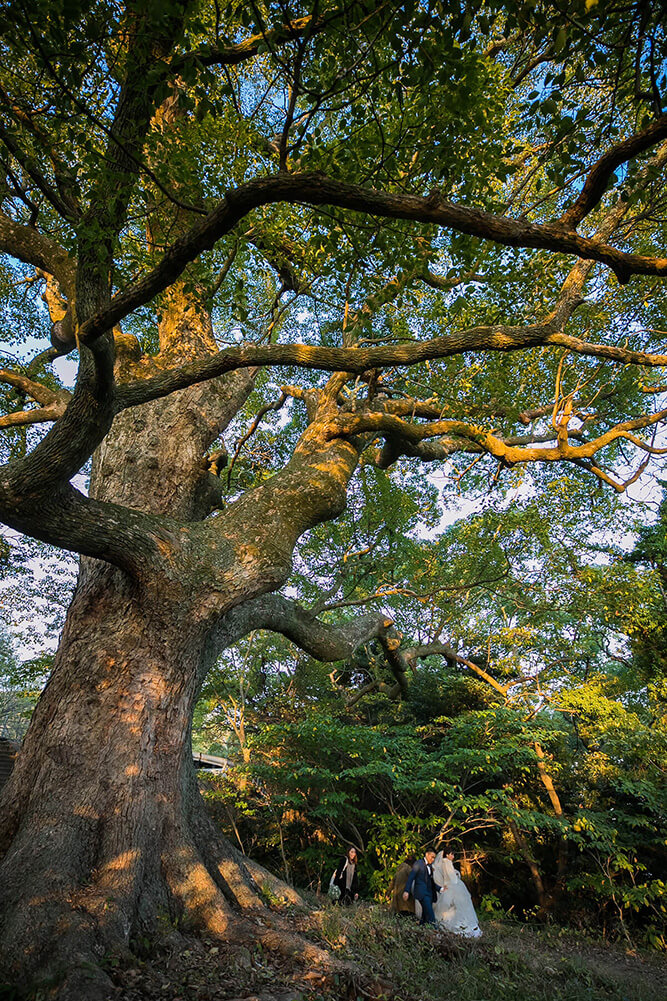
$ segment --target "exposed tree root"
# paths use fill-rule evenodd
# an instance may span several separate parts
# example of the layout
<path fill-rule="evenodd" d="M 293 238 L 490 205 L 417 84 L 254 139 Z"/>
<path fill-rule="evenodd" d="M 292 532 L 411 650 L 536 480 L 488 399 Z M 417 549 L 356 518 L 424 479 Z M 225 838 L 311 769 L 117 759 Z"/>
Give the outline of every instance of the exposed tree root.
<path fill-rule="evenodd" d="M 254 929 L 254 936 L 265 948 L 296 960 L 316 965 L 330 972 L 345 973 L 356 973 L 357 969 L 354 965 L 338 959 L 329 951 L 318 946 L 296 933 L 284 929 L 272 928 Z"/>
<path fill-rule="evenodd" d="M 194 833 L 203 858 L 211 872 L 221 877 L 223 890 L 230 900 L 245 910 L 263 911 L 265 907 L 260 891 L 266 886 L 278 899 L 294 905 L 303 906 L 304 902 L 298 892 L 253 860 L 243 855 L 226 839 L 221 837 L 206 811 L 200 797 L 197 793 L 191 807 L 190 826 Z"/>
<path fill-rule="evenodd" d="M 350 981 L 358 976 L 356 969 L 294 931 L 286 915 L 266 906 L 264 888 L 285 904 L 306 906 L 297 891 L 239 852 L 217 832 L 205 811 L 192 776 L 185 772 L 180 782 L 165 787 L 164 794 L 153 800 L 153 809 L 145 812 L 135 796 L 116 797 L 118 807 L 104 819 L 88 805 L 103 800 L 104 788 L 96 784 L 96 770 L 74 790 L 61 786 L 48 814 L 18 830 L 0 866 L 0 950 L 4 981 L 21 987 L 38 986 L 46 996 L 65 1001 L 108 1001 L 113 987 L 101 964 L 107 955 L 131 957 L 134 939 L 165 940 L 190 927 L 221 943 L 258 942 L 267 950 L 309 967 L 317 978 L 337 974 Z M 177 791 L 187 806 L 179 812 Z"/>
<path fill-rule="evenodd" d="M 182 844 L 164 854 L 163 859 L 166 880 L 175 901 L 179 903 L 183 911 L 196 926 L 206 931 L 213 937 L 226 941 L 230 940 L 234 917 L 224 895 L 192 845 Z"/>
<path fill-rule="evenodd" d="M 241 855 L 231 844 L 230 849 L 236 858 L 237 864 L 241 863 L 259 886 L 266 886 L 278 898 L 296 906 L 306 906 L 304 900 L 294 888 L 277 877 L 252 859 Z"/>

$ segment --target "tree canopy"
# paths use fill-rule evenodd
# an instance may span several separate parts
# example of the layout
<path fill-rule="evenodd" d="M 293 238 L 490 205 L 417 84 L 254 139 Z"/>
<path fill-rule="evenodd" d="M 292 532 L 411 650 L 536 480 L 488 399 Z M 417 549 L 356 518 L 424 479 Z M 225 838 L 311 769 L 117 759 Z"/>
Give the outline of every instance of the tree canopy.
<path fill-rule="evenodd" d="M 77 997 L 79 969 L 163 912 L 185 911 L 211 934 L 232 937 L 259 900 L 260 870 L 212 834 L 197 799 L 188 751 L 192 714 L 207 673 L 221 653 L 261 629 L 291 642 L 316 662 L 335 664 L 334 682 L 359 697 L 407 695 L 418 664 L 438 657 L 480 683 L 472 710 L 484 721 L 490 692 L 511 698 L 538 665 L 551 678 L 570 653 L 595 662 L 606 587 L 653 590 L 658 529 L 642 532 L 634 564 L 617 561 L 605 576 L 602 528 L 631 487 L 647 480 L 665 453 L 666 103 L 667 38 L 659 4 L 619 2 L 443 3 L 194 3 L 187 0 L 39 0 L 0 7 L 1 321 L 6 360 L 0 372 L 0 518 L 11 530 L 82 556 L 80 574 L 54 667 L 2 802 L 3 943 L 12 976 L 38 965 L 47 973 L 76 954 L 67 989 Z M 663 636 L 638 603 L 625 609 L 628 643 L 651 663 Z M 447 530 L 441 519 L 489 496 L 497 506 Z M 283 930 L 254 931 L 274 948 L 291 948 Z M 46 900 L 36 891 L 53 865 L 60 875 Z M 72 381 L 59 359 L 72 355 L 79 367 Z M 599 546 L 599 559 L 582 560 L 579 546 Z M 467 716 L 458 739 L 476 742 Z M 478 638 L 494 639 L 483 655 Z"/>

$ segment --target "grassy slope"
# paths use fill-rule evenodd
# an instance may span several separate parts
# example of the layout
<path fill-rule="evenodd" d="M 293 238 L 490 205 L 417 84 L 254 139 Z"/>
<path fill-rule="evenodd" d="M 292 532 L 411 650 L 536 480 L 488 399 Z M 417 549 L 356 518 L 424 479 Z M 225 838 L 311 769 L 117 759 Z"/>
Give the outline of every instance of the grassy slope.
<path fill-rule="evenodd" d="M 376 907 L 368 907 L 351 917 L 324 911 L 320 919 L 326 939 L 335 947 L 337 938 L 364 967 L 392 983 L 395 1001 L 488 1001 L 498 998 L 509 1001 L 597 1001 L 604 998 L 616 1001 L 667 1001 L 667 960 L 657 954 L 639 954 L 621 946 L 613 946 L 555 930 L 542 930 L 532 926 L 487 921 L 483 926 L 485 936 L 479 941 L 469 941 L 418 927 L 408 919 L 397 919 Z"/>
<path fill-rule="evenodd" d="M 644 954 L 554 930 L 495 922 L 485 923 L 483 940 L 470 942 L 418 927 L 409 919 L 399 919 L 373 904 L 349 910 L 327 905 L 318 911 L 292 914 L 292 924 L 309 938 L 327 944 L 338 957 L 352 960 L 360 972 L 359 978 L 333 977 L 300 965 L 297 961 L 265 953 L 247 943 L 221 947 L 175 934 L 160 948 L 144 943 L 144 958 L 136 963 L 109 968 L 117 987 L 113 997 L 119 1001 L 224 1001 L 242 998 L 263 1001 L 355 1001 L 370 998 L 404 1001 L 603 1001 L 667 1001 L 667 958 L 656 953 Z"/>

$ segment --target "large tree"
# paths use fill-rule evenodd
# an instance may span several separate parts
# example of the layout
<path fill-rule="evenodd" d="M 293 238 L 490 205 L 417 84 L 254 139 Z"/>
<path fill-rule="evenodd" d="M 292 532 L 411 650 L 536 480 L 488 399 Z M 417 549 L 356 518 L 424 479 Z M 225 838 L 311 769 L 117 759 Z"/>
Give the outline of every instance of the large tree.
<path fill-rule="evenodd" d="M 295 945 L 267 920 L 257 885 L 269 877 L 214 834 L 196 792 L 189 745 L 192 708 L 207 670 L 223 649 L 260 627 L 282 633 L 321 660 L 342 660 L 372 637 L 380 643 L 400 691 L 411 663 L 389 618 L 376 612 L 328 622 L 283 595 L 295 548 L 304 534 L 342 514 L 349 488 L 361 489 L 368 505 L 402 476 L 426 476 L 422 463 L 439 464 L 461 484 L 512 469 L 572 467 L 582 478 L 623 491 L 661 450 L 660 337 L 664 337 L 665 201 L 664 27 L 652 3 L 485 4 L 478 12 L 447 3 L 218 3 L 181 0 L 40 0 L 3 4 L 0 97 L 4 333 L 19 355 L 1 371 L 6 463 L 0 472 L 0 518 L 11 528 L 81 555 L 79 578 L 51 675 L 1 803 L 0 938 L 10 978 L 68 970 L 61 996 L 105 996 L 106 978 L 92 967 L 104 951 L 125 947 L 135 931 L 182 912 L 217 937 L 253 934 L 277 949 Z M 79 362 L 73 391 L 56 379 L 51 363 L 74 351 Z M 42 347 L 47 309 L 52 347 Z"/>

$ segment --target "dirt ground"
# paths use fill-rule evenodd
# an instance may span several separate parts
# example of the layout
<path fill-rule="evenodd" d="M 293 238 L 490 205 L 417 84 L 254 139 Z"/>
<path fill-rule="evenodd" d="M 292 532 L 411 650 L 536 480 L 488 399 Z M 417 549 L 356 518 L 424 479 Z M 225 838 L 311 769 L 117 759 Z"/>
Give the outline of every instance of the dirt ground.
<path fill-rule="evenodd" d="M 276 1001 L 362 1001 L 366 999 L 421 998 L 426 995 L 415 986 L 414 994 L 394 973 L 401 965 L 401 951 L 412 958 L 416 947 L 423 948 L 423 964 L 430 970 L 449 964 L 446 975 L 441 977 L 451 987 L 437 996 L 477 1001 L 490 1001 L 489 984 L 499 990 L 495 997 L 521 998 L 525 982 L 525 997 L 572 1001 L 608 998 L 621 1001 L 667 1001 L 667 956 L 641 952 L 618 945 L 610 945 L 568 932 L 488 922 L 482 941 L 469 943 L 399 922 L 371 906 L 356 915 L 340 919 L 326 910 L 294 917 L 294 927 L 321 945 L 329 945 L 338 955 L 352 961 L 360 975 L 343 975 L 305 967 L 298 960 L 269 953 L 253 943 L 222 945 L 174 933 L 159 946 L 145 944 L 133 963 L 108 961 L 106 969 L 114 985 L 109 1001 Z M 362 943 L 370 938 L 381 940 L 388 960 L 386 969 Z M 334 936 L 329 930 L 332 922 L 336 923 Z"/>

